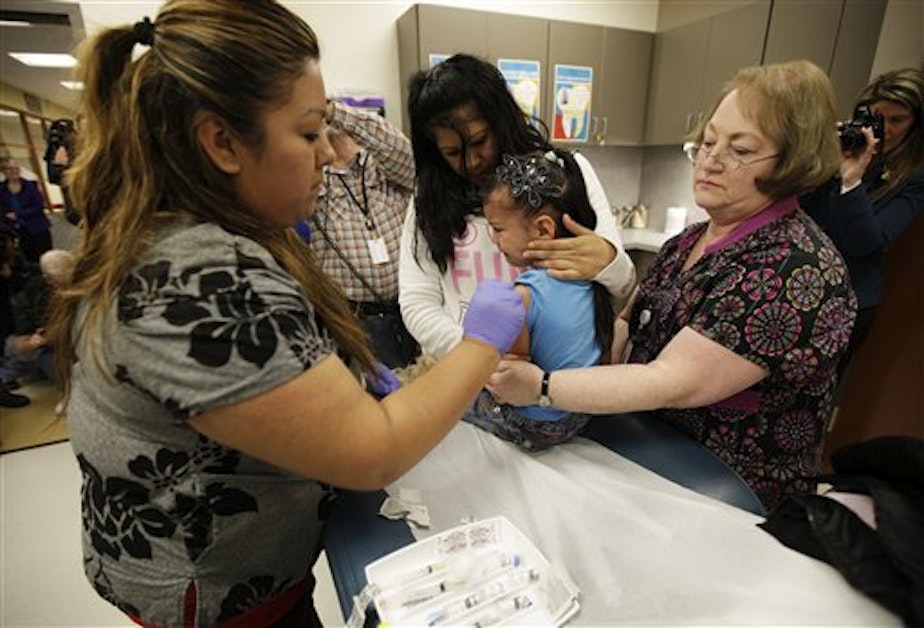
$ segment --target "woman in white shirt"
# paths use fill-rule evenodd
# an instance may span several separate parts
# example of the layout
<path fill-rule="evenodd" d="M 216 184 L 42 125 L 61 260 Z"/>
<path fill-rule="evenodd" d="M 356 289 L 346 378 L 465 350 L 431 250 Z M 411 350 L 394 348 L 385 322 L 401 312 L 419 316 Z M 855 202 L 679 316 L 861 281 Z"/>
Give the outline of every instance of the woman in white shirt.
<path fill-rule="evenodd" d="M 417 175 L 416 211 L 408 213 L 402 237 L 399 277 L 399 301 L 406 326 L 420 344 L 424 354 L 441 357 L 462 339 L 461 321 L 474 289 L 484 278 L 511 281 L 518 273 L 491 242 L 489 227 L 481 212 L 480 187 L 492 178 L 501 153 L 521 154 L 538 150 L 544 152 L 552 148 L 546 136 L 516 103 L 498 69 L 486 61 L 459 53 L 426 72 L 418 73 L 410 83 L 409 112 Z M 606 286 L 614 298 L 626 298 L 636 282 L 634 264 L 623 250 L 605 193 L 590 163 L 583 156 L 576 154 L 590 199 L 598 217 L 596 231 L 587 230 L 566 217 L 565 224 L 578 237 L 534 242 L 528 252 L 533 264 L 548 268 L 551 275 L 561 279 L 592 279 Z"/>

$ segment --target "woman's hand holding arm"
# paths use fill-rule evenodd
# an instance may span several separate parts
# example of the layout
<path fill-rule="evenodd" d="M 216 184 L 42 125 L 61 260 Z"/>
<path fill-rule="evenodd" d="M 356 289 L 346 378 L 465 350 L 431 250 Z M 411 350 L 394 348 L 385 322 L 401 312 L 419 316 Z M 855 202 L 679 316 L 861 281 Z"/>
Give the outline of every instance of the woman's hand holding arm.
<path fill-rule="evenodd" d="M 581 369 L 555 371 L 551 377 L 549 395 L 554 407 L 570 411 L 600 414 L 651 410 L 669 407 L 698 407 L 715 403 L 749 388 L 768 375 L 765 370 L 690 328 L 684 328 L 671 341 L 654 361 L 648 364 L 606 365 Z M 535 404 L 542 372 L 535 366 L 503 361 L 489 380 L 488 389 L 502 401 L 516 405 Z"/>

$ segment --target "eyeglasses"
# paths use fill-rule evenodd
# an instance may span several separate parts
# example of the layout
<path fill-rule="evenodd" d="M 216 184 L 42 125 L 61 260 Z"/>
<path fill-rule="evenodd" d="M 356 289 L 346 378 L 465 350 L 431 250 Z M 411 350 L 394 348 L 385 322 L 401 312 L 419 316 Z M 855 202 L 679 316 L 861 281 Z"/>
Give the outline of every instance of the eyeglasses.
<path fill-rule="evenodd" d="M 735 170 L 763 161 L 778 157 L 780 155 L 776 154 L 746 160 L 735 156 L 729 153 L 728 148 L 720 152 L 692 142 L 688 142 L 683 145 L 683 150 L 689 160 L 694 163 L 704 161 L 707 157 L 712 156 L 722 167 L 731 170 Z"/>

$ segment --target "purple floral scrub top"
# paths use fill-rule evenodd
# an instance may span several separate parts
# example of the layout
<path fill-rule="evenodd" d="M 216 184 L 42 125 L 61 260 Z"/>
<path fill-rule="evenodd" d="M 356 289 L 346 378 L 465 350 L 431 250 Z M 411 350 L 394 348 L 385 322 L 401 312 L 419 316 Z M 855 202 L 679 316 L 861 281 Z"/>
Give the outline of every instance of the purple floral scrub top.
<path fill-rule="evenodd" d="M 714 405 L 688 409 L 663 409 L 658 414 L 717 454 L 749 484 L 769 511 L 785 493 L 812 490 L 801 478 L 818 474 L 825 425 L 831 409 L 838 357 L 846 347 L 855 318 L 856 304 L 844 263 L 831 241 L 791 198 L 773 205 L 707 248 L 702 258 L 686 271 L 681 268 L 707 224 L 694 224 L 663 247 L 641 285 L 630 319 L 632 347 L 629 362 L 651 363 L 682 328 L 687 326 L 770 372 L 768 376 L 752 387 Z"/>

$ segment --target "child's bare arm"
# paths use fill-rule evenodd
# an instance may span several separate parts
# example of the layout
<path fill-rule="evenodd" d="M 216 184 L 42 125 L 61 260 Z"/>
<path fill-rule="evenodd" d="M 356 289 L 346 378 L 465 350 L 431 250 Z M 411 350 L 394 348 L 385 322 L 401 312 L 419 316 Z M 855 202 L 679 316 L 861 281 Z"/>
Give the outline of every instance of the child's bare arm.
<path fill-rule="evenodd" d="M 509 354 L 515 354 L 525 359 L 529 359 L 530 353 L 530 340 L 527 321 L 524 324 L 520 335 L 509 350 Z M 525 311 L 528 313 L 531 301 L 531 292 L 527 286 L 517 284 L 515 287 L 522 297 Z"/>

